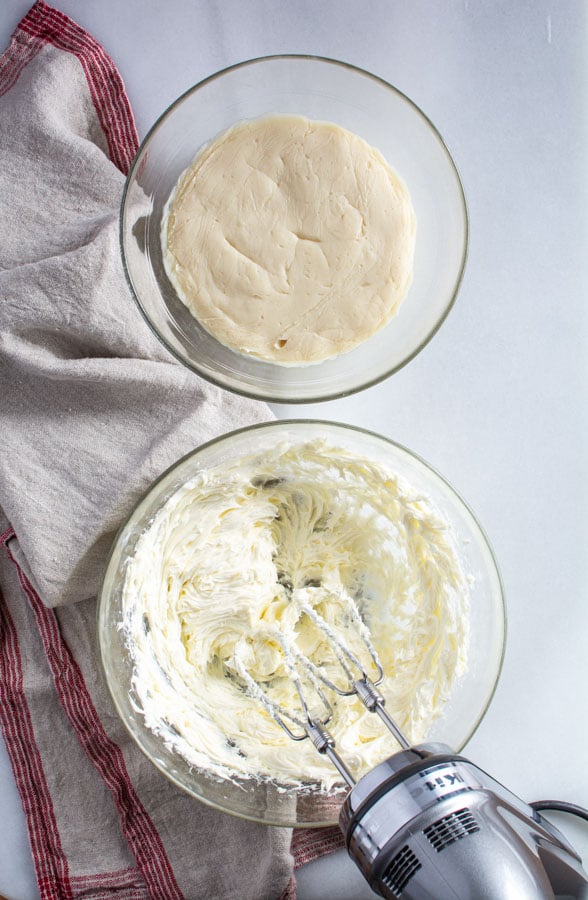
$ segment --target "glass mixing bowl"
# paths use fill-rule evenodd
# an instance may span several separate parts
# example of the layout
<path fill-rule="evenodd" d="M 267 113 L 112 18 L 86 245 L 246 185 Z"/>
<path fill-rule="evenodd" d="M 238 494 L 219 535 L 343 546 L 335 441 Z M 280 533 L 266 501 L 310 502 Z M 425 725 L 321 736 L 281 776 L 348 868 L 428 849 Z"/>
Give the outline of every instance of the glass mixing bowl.
<path fill-rule="evenodd" d="M 280 440 L 295 443 L 321 438 L 350 452 L 384 464 L 432 500 L 437 509 L 453 529 L 457 551 L 465 574 L 471 577 L 469 669 L 456 683 L 451 697 L 426 739 L 443 742 L 460 751 L 486 713 L 496 685 L 502 663 L 505 635 L 505 616 L 501 581 L 489 543 L 471 511 L 441 475 L 407 449 L 376 434 L 353 427 L 321 421 L 282 420 L 238 430 L 202 446 L 177 462 L 152 485 L 120 530 L 108 560 L 98 602 L 98 636 L 103 669 L 118 714 L 141 750 L 170 780 L 196 798 L 216 808 L 251 820 L 283 826 L 316 826 L 336 823 L 344 792 L 304 791 L 245 778 L 233 782 L 212 777 L 205 771 L 191 766 L 145 726 L 132 685 L 133 662 L 122 633 L 122 594 L 127 562 L 132 558 L 137 541 L 157 513 L 175 491 L 198 472 L 252 454 L 268 453 Z M 391 754 L 395 745 L 391 739 Z"/>
<path fill-rule="evenodd" d="M 121 206 L 120 237 L 123 264 L 131 291 L 149 326 L 176 358 L 203 377 L 231 391 L 268 401 L 295 403 L 319 401 L 344 396 L 381 381 L 411 360 L 435 334 L 454 302 L 465 264 L 468 232 L 466 205 L 458 173 L 442 138 L 424 113 L 400 91 L 369 73 L 340 62 L 309 56 L 272 56 L 248 61 L 221 71 L 188 90 L 165 111 L 144 140 L 127 179 Z M 242 354 L 222 345 L 199 324 L 176 294 L 164 271 L 160 235 L 163 210 L 176 182 L 201 147 L 225 129 L 240 121 L 280 113 L 333 122 L 355 133 L 379 150 L 406 183 L 418 219 L 413 282 L 397 314 L 384 328 L 350 352 L 309 366 L 282 366 Z"/>

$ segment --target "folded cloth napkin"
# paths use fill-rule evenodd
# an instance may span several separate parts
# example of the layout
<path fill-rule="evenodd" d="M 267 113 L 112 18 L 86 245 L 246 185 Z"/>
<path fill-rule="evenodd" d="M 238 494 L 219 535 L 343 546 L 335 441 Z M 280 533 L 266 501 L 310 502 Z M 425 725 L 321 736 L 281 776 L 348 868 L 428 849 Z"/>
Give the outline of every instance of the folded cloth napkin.
<path fill-rule="evenodd" d="M 66 16 L 38 1 L 19 25 L 0 63 L 0 541 L 0 720 L 25 812 L 40 895 L 44 898 L 256 898 L 296 897 L 292 868 L 342 844 L 336 829 L 297 833 L 291 848 L 291 831 L 243 822 L 198 803 L 169 784 L 137 750 L 119 721 L 105 689 L 96 659 L 95 597 L 109 545 L 118 526 L 148 484 L 172 462 L 203 441 L 238 426 L 270 419 L 268 407 L 216 389 L 176 363 L 150 333 L 131 300 L 119 261 L 117 218 L 125 173 L 138 146 L 130 105 L 115 65 L 96 41 Z"/>

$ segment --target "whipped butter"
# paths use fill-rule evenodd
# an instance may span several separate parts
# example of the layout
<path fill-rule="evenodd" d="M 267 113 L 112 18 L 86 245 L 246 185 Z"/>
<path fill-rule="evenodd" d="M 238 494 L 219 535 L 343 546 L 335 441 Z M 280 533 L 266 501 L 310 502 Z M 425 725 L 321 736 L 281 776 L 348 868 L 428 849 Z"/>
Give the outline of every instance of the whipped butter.
<path fill-rule="evenodd" d="M 381 686 L 389 713 L 412 741 L 422 740 L 449 697 L 456 679 L 466 668 L 469 605 L 467 581 L 461 570 L 451 531 L 429 500 L 384 466 L 319 440 L 281 444 L 262 456 L 252 455 L 198 473 L 167 500 L 139 539 L 125 574 L 122 629 L 134 663 L 133 689 L 147 726 L 192 764 L 223 778 L 251 776 L 288 784 L 320 783 L 326 789 L 340 779 L 327 758 L 318 754 L 309 740 L 294 743 L 272 718 L 267 709 L 239 674 L 244 668 L 276 706 L 301 712 L 282 648 L 284 642 L 327 670 L 339 684 L 345 682 L 323 633 L 312 622 L 316 614 L 370 666 L 350 610 L 357 609 L 386 675 Z M 334 710 L 329 726 L 339 750 L 357 777 L 394 752 L 395 741 L 380 720 L 357 701 L 327 691 Z"/>
<path fill-rule="evenodd" d="M 226 131 L 204 148 L 181 176 L 169 200 L 162 225 L 162 245 L 165 269 L 178 295 L 205 329 L 228 347 L 278 364 L 299 365 L 321 361 L 352 349 L 384 326 L 396 313 L 412 281 L 416 219 L 407 189 L 380 153 L 356 135 L 334 124 L 283 115 L 243 122 Z"/>

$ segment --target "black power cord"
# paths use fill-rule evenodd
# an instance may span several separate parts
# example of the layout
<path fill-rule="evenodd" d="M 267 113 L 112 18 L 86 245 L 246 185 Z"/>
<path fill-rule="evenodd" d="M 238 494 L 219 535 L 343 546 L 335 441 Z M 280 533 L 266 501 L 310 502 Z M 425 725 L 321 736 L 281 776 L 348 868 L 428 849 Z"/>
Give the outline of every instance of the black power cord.
<path fill-rule="evenodd" d="M 566 801 L 559 801 L 544 800 L 532 802 L 529 804 L 535 811 L 550 810 L 563 812 L 571 814 L 588 821 L 588 809 Z"/>

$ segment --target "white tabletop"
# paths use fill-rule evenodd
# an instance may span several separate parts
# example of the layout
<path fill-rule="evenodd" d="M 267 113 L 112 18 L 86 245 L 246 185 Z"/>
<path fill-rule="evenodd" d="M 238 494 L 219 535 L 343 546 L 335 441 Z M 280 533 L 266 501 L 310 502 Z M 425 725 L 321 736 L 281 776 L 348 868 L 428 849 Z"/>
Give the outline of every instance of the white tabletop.
<path fill-rule="evenodd" d="M 403 370 L 384 383 L 347 399 L 305 407 L 276 407 L 277 415 L 318 417 L 369 427 L 411 448 L 440 470 L 472 506 L 494 546 L 506 589 L 509 623 L 506 659 L 499 688 L 487 716 L 464 752 L 525 799 L 562 798 L 588 805 L 588 707 L 588 566 L 588 444 L 588 258 L 587 13 L 582 0 L 525 0 L 517 3 L 446 0 L 322 0 L 247 0 L 103 1 L 93 4 L 54 0 L 58 6 L 94 34 L 115 60 L 125 80 L 141 136 L 170 101 L 195 82 L 228 64 L 265 54 L 300 52 L 334 57 L 368 69 L 403 90 L 429 115 L 444 137 L 462 175 L 470 212 L 471 234 L 468 266 L 456 306 L 432 343 Z M 37 896 L 22 812 L 3 747 L 0 753 L 0 893 L 13 900 L 32 900 Z M 372 895 L 342 853 L 299 872 L 299 900 L 358 900 Z M 0 42 L 3 46 L 30 2 L 15 0 L 0 7 Z M 588 828 L 562 816 L 554 820 L 588 862 Z"/>

